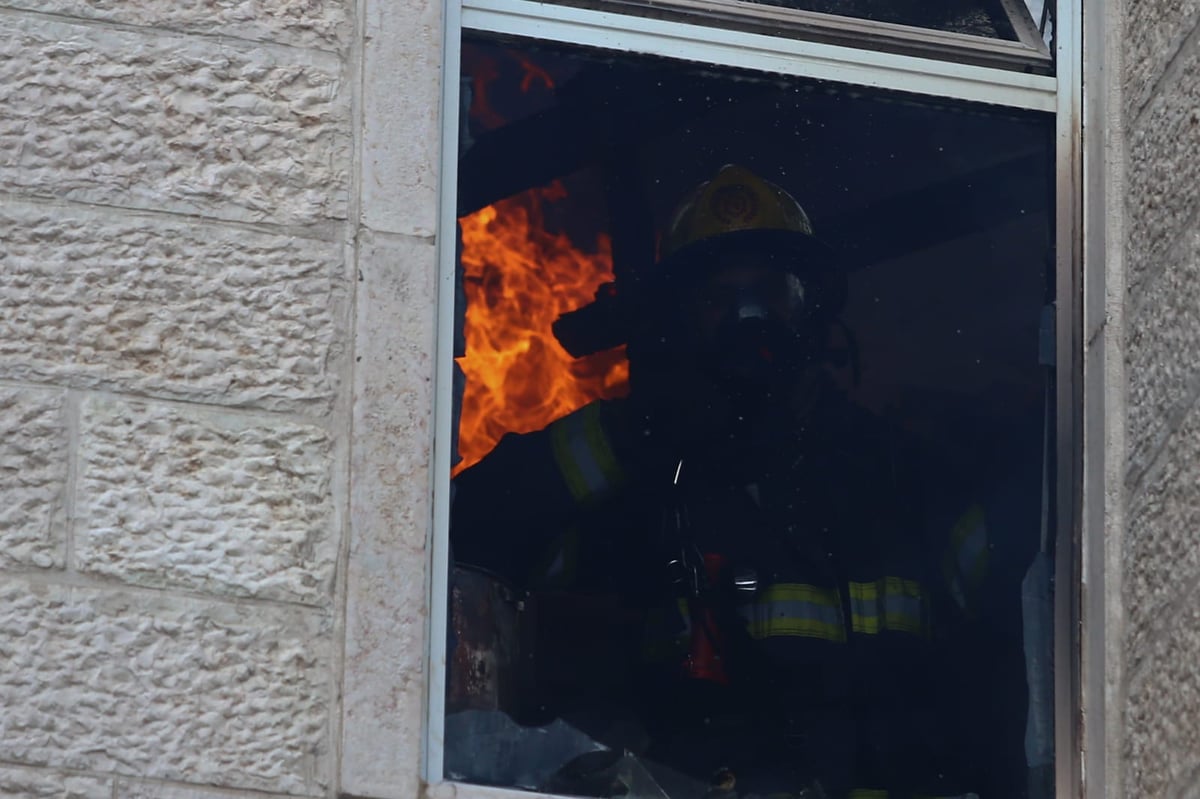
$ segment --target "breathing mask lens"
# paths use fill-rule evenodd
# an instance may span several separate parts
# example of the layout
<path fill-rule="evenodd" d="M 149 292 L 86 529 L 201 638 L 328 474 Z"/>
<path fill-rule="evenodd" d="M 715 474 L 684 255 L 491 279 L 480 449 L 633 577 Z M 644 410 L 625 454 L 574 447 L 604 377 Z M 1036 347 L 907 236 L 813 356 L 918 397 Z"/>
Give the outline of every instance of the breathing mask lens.
<path fill-rule="evenodd" d="M 721 287 L 725 294 L 714 338 L 719 370 L 729 377 L 760 382 L 794 371 L 804 364 L 804 348 L 799 334 L 805 313 L 805 286 L 798 277 L 790 273 L 771 270 L 754 275 L 752 279 Z"/>

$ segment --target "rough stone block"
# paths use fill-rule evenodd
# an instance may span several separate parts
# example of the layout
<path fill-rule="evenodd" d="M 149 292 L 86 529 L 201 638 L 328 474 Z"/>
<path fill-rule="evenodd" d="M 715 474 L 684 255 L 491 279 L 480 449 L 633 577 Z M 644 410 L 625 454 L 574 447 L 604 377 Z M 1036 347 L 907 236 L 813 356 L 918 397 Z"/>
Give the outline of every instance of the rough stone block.
<path fill-rule="evenodd" d="M 165 407 L 89 397 L 81 409 L 75 553 L 77 569 L 136 584 L 186 588 L 218 594 L 320 603 L 329 601 L 335 570 L 338 537 L 331 491 L 333 438 L 322 428 L 281 421 L 187 412 Z"/>
<path fill-rule="evenodd" d="M 245 799 L 245 795 L 239 792 L 194 786 L 176 785 L 124 779 L 118 779 L 114 799 Z"/>
<path fill-rule="evenodd" d="M 169 29 L 188 33 L 224 35 L 256 40 L 271 41 L 297 46 L 336 50 L 345 48 L 351 35 L 351 3 L 344 0 L 4 0 L 2 5 L 13 8 L 131 25 Z"/>
<path fill-rule="evenodd" d="M 1195 0 L 1140 0 L 1123 4 L 1123 84 L 1125 106 L 1128 114 L 1133 115 L 1150 100 L 1155 83 L 1159 80 L 1172 57 L 1179 52 L 1187 37 L 1200 21 L 1200 4 Z"/>
<path fill-rule="evenodd" d="M 328 743 L 330 644 L 329 620 L 312 610 L 202 602 L 149 591 L 130 592 L 7 580 L 0 583 L 0 708 L 0 760 L 5 761 L 315 796 L 326 793 L 330 756 Z"/>
<path fill-rule="evenodd" d="M 332 403 L 345 344 L 346 310 L 342 247 L 338 243 L 86 209 L 0 201 L 0 361 L 0 377 L 119 390 L 209 403 L 323 411 Z"/>
<path fill-rule="evenodd" d="M 341 61 L 334 55 L 291 48 L 232 44 L 177 35 L 141 33 L 11 15 L 0 17 L 0 149 L 0 190 L 130 207 L 194 213 L 244 221 L 304 225 L 345 218 L 351 147 L 349 105 Z"/>
<path fill-rule="evenodd" d="M 435 232 L 438 218 L 438 177 L 440 172 L 442 37 L 441 3 L 436 0 L 415 0 L 399 3 L 383 0 L 365 1 L 366 37 L 364 48 L 364 71 L 372 77 L 372 90 L 364 96 L 364 111 L 362 167 L 363 222 L 375 231 L 430 237 Z"/>
<path fill-rule="evenodd" d="M 1143 469 L 1180 421 L 1200 391 L 1200 231 L 1188 231 L 1172 259 L 1154 279 L 1128 315 L 1126 359 L 1129 379 L 1128 414 L 1128 464 L 1135 473 Z"/>
<path fill-rule="evenodd" d="M 112 799 L 110 780 L 96 777 L 63 774 L 50 770 L 0 766 L 0 799 Z"/>
<path fill-rule="evenodd" d="M 340 786 L 346 794 L 384 799 L 408 799 L 420 793 L 419 777 L 425 674 L 428 551 L 426 545 L 431 520 L 430 479 L 436 250 L 430 242 L 396 236 L 365 236 L 359 262 L 364 278 L 358 285 L 357 341 L 361 342 L 355 380 L 351 549 L 348 571 L 343 741 Z"/>
<path fill-rule="evenodd" d="M 0 508 L 0 567 L 62 567 L 64 559 L 65 537 L 65 500 L 68 465 L 68 435 L 63 392 L 0 387 L 0 497 L 4 498 Z"/>
<path fill-rule="evenodd" d="M 1140 661 L 1138 669 L 1131 675 L 1124 721 L 1123 767 L 1126 785 L 1122 795 L 1134 797 L 1174 797 L 1193 784 L 1200 765 L 1200 726 L 1195 722 L 1200 716 L 1200 673 L 1195 666 L 1200 660 L 1200 598 L 1193 586 L 1190 596 L 1181 596 L 1166 629 L 1136 652 L 1126 647 L 1126 657 Z"/>
<path fill-rule="evenodd" d="M 1200 408 L 1198 404 L 1185 418 L 1182 425 L 1170 438 L 1154 469 L 1145 476 L 1141 489 L 1130 497 L 1127 513 L 1128 527 L 1124 542 L 1123 575 L 1128 636 L 1134 659 L 1144 648 L 1141 644 L 1175 614 L 1168 608 L 1178 600 L 1181 588 L 1200 583 L 1200 549 L 1196 541 L 1196 531 L 1200 529 Z"/>
<path fill-rule="evenodd" d="M 1145 289 L 1151 276 L 1161 268 L 1178 240 L 1195 226 L 1194 220 L 1200 211 L 1200 159 L 1195 158 L 1200 145 L 1200 46 L 1180 56 L 1184 60 L 1177 76 L 1152 102 L 1127 132 L 1126 230 L 1128 235 L 1126 254 L 1128 288 L 1133 296 Z"/>

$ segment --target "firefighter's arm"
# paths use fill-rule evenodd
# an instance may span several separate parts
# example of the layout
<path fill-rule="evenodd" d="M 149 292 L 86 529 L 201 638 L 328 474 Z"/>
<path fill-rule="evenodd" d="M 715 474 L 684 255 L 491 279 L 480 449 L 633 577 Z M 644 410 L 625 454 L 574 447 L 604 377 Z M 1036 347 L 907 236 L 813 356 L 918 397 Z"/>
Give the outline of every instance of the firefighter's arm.
<path fill-rule="evenodd" d="M 451 523 L 451 541 L 456 561 L 486 568 L 514 579 L 522 579 L 551 542 L 575 517 L 614 495 L 626 484 L 630 470 L 617 459 L 623 452 L 620 407 L 616 402 L 594 402 L 537 432 L 521 435 L 507 435 L 485 459 L 455 478 Z"/>
<path fill-rule="evenodd" d="M 948 695 L 952 696 L 962 731 L 963 759 L 976 763 L 981 794 L 1012 795 L 1023 786 L 1024 713 L 1013 710 L 1027 701 L 1021 618 L 1019 553 L 1009 552 L 1014 537 L 1006 511 L 980 496 L 979 500 L 963 503 L 944 540 L 940 566 L 950 617 L 949 636 L 944 642 L 957 667 L 944 676 Z"/>

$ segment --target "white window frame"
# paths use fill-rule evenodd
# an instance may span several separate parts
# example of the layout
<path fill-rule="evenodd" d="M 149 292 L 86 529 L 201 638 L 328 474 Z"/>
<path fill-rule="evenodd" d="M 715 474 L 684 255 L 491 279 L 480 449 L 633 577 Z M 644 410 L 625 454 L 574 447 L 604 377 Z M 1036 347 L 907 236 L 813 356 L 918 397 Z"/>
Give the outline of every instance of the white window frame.
<path fill-rule="evenodd" d="M 641 27 L 641 22 L 631 23 L 633 19 L 656 18 L 694 24 L 708 30 L 729 29 L 761 32 L 773 38 L 792 38 L 843 45 L 858 50 L 877 50 L 933 59 L 1049 74 L 1053 72 L 1052 55 L 1022 0 L 999 0 L 1018 37 L 1016 41 L 795 9 L 742 0 L 556 0 L 574 7 L 613 11 L 625 21 L 623 28 Z"/>
<path fill-rule="evenodd" d="M 671 58 L 956 99 L 981 101 L 1004 106 L 1043 111 L 1057 110 L 1057 82 L 1055 77 L 803 40 L 768 36 L 754 33 L 536 2 L 532 0 L 464 0 L 461 10 L 462 27 L 469 30 L 521 36 L 534 39 Z M 636 30 L 629 24 L 636 19 Z"/>
<path fill-rule="evenodd" d="M 1055 653 L 1056 797 L 1083 797 L 1086 771 L 1087 795 L 1104 796 L 1103 727 L 1103 630 L 1082 626 L 1084 612 L 1102 626 L 1104 615 L 1102 518 L 1084 517 L 1080 498 L 1103 487 L 1103 454 L 1092 452 L 1084 460 L 1084 428 L 1103 423 L 1101 370 L 1084 371 L 1083 330 L 1103 314 L 1103 281 L 1089 280 L 1086 305 L 1083 264 L 1085 208 L 1088 214 L 1089 277 L 1103 269 L 1103 181 L 1097 168 L 1087 184 L 1098 188 L 1085 207 L 1082 190 L 1085 153 L 1093 166 L 1102 164 L 1102 145 L 1094 141 L 1083 151 L 1083 0 L 1060 0 L 1055 23 L 1055 76 L 1039 75 L 997 67 L 792 38 L 524 0 L 447 0 L 444 12 L 441 187 L 438 231 L 456 230 L 460 100 L 458 79 L 463 31 L 488 32 L 679 59 L 1054 113 L 1056 117 L 1056 294 L 1058 298 L 1057 353 L 1057 527 Z M 437 337 L 434 395 L 433 509 L 430 546 L 428 699 L 424 731 L 423 774 L 427 794 L 434 799 L 529 799 L 531 792 L 453 782 L 443 779 L 449 531 L 456 237 L 438 234 Z M 1103 41 L 1102 15 L 1088 18 L 1089 42 Z M 1102 65 L 1096 60 L 1085 71 L 1100 86 Z M 1103 120 L 1103 106 L 1091 103 L 1087 118 Z M 1102 497 L 1090 496 L 1089 507 L 1102 506 Z M 1084 697 L 1082 676 L 1087 676 L 1088 693 Z M 1092 745 L 1084 759 L 1084 740 Z"/>

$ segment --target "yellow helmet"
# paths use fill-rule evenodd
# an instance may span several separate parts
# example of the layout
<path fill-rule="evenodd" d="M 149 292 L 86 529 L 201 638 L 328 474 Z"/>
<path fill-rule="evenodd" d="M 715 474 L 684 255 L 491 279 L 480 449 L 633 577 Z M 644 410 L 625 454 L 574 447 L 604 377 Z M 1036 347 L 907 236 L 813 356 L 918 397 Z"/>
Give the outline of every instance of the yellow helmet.
<path fill-rule="evenodd" d="M 779 262 L 782 267 L 802 277 L 823 295 L 820 300 L 825 315 L 837 314 L 845 300 L 845 280 L 832 250 L 815 237 L 809 217 L 793 196 L 779 186 L 760 177 L 742 166 L 730 164 L 721 167 L 712 179 L 700 184 L 678 205 L 662 241 L 657 279 L 668 283 L 689 277 L 689 273 L 702 268 L 715 256 L 723 253 L 745 251 L 764 251 L 783 256 Z"/>
<path fill-rule="evenodd" d="M 801 206 L 791 195 L 778 186 L 755 175 L 744 167 L 731 164 L 722 167 L 713 179 L 700 184 L 677 208 L 662 244 L 662 257 L 664 261 L 688 246 L 720 236 L 743 231 L 776 231 L 813 236 L 811 223 Z"/>

